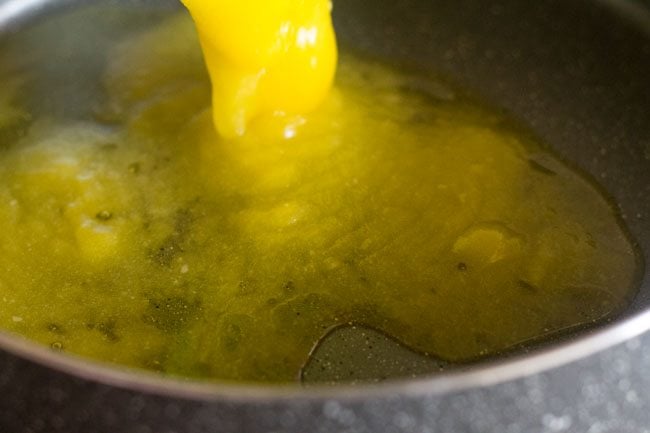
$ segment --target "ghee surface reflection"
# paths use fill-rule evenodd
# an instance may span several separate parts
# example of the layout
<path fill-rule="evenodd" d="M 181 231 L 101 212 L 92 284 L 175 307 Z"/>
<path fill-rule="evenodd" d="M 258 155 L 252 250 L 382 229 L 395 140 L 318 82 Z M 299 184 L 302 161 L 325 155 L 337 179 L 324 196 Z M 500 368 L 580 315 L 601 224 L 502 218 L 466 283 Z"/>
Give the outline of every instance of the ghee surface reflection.
<path fill-rule="evenodd" d="M 295 380 L 314 343 L 332 326 L 353 322 L 380 329 L 414 349 L 454 363 L 494 354 L 524 341 L 600 320 L 620 311 L 632 297 L 637 257 L 613 210 L 598 190 L 496 114 L 456 94 L 443 83 L 343 56 L 335 88 L 316 112 L 291 118 L 261 117 L 242 138 L 222 139 L 214 132 L 210 109 L 210 86 L 191 21 L 183 15 L 114 48 L 105 76 L 107 103 L 101 117 L 117 124 L 109 128 L 101 122 L 61 125 L 38 119 L 27 136 L 0 151 L 0 223 L 7 234 L 0 243 L 0 326 L 61 350 L 107 361 L 183 376 L 251 381 L 283 382 Z M 5 124 L 20 116 L 20 108 L 6 106 Z"/>

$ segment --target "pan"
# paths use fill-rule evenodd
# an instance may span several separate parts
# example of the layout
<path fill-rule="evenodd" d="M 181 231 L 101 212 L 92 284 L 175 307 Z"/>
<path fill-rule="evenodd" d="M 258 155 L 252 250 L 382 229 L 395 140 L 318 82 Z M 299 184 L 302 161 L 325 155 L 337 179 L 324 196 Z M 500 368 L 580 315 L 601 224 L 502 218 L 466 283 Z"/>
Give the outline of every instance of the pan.
<path fill-rule="evenodd" d="M 239 385 L 172 379 L 68 357 L 6 334 L 0 334 L 0 432 L 87 432 L 164 433 L 197 432 L 370 432 L 500 432 L 644 432 L 650 426 L 650 272 L 641 263 L 638 294 L 627 310 L 612 320 L 500 358 L 486 360 L 464 368 L 371 384 L 320 386 Z M 334 20 L 342 48 L 393 63 L 446 76 L 528 127 L 562 159 L 597 182 L 614 203 L 645 264 L 650 245 L 650 3 L 630 0 L 546 0 L 528 3 L 517 0 L 376 0 L 370 8 L 364 0 L 335 1 Z M 165 0 L 4 0 L 0 2 L 0 52 L 29 50 L 34 61 L 28 65 L 43 78 L 26 91 L 33 111 L 67 119 L 84 119 L 101 93 L 99 78 L 103 51 L 117 38 L 146 24 L 151 26 L 180 9 L 178 2 Z M 4 69 L 21 67 L 0 63 Z"/>

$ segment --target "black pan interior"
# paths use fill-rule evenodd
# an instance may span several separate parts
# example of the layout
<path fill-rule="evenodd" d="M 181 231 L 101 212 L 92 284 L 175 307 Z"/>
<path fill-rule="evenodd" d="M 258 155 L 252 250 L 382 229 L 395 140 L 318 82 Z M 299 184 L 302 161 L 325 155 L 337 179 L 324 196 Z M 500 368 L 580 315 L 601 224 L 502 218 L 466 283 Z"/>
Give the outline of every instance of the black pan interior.
<path fill-rule="evenodd" d="M 527 126 L 565 160 L 586 173 L 600 185 L 618 206 L 621 217 L 640 249 L 643 261 L 647 263 L 650 250 L 650 2 L 574 0 L 548 0 L 533 2 L 514 0 L 487 1 L 475 0 L 405 0 L 376 2 L 371 9 L 364 0 L 347 0 L 335 3 L 335 19 L 342 44 L 372 55 L 444 74 L 513 116 Z M 639 276 L 641 291 L 625 315 L 631 315 L 647 308 L 650 303 L 650 274 L 643 266 Z"/>
<path fill-rule="evenodd" d="M 528 127 L 560 156 L 596 180 L 616 204 L 645 262 L 650 249 L 650 11 L 631 1 L 548 0 L 532 2 L 516 0 L 410 0 L 374 1 L 371 8 L 365 0 L 334 0 L 334 16 L 340 42 L 343 47 L 387 61 L 442 75 L 467 88 L 490 104 L 507 112 Z M 0 71 L 30 69 L 28 92 L 24 95 L 33 112 L 68 118 L 84 118 L 91 116 L 102 91 L 98 76 L 105 60 L 101 54 L 110 43 L 155 22 L 180 6 L 177 1 L 113 1 L 60 2 L 59 6 L 84 5 L 73 9 L 62 8 L 57 16 L 35 21 L 20 32 L 14 24 L 0 30 L 0 49 L 15 53 L 30 52 L 25 64 L 10 64 L 0 61 Z M 640 292 L 624 317 L 646 309 L 650 304 L 650 274 L 647 267 L 639 274 Z"/>

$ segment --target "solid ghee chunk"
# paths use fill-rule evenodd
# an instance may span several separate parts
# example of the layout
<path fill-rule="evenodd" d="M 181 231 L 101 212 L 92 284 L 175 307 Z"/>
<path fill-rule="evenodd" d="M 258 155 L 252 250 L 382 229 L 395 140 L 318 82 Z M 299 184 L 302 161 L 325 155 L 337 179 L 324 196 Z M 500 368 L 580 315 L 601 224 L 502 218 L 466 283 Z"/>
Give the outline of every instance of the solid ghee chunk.
<path fill-rule="evenodd" d="M 336 68 L 337 52 L 335 37 L 330 15 L 331 5 L 330 0 L 252 0 L 244 1 L 222 0 L 183 0 L 195 20 L 212 82 L 213 94 L 213 119 L 218 132 L 223 136 L 230 137 L 244 134 L 249 121 L 262 114 L 279 115 L 298 114 L 311 111 L 323 100 L 331 85 Z"/>

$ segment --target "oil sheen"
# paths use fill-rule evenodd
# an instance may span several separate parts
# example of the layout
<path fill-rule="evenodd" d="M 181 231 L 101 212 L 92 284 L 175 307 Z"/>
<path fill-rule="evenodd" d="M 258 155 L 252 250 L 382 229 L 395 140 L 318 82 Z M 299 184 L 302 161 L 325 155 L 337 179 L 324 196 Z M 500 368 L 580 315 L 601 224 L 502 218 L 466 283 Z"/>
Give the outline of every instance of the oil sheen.
<path fill-rule="evenodd" d="M 334 87 L 319 107 L 307 115 L 259 116 L 244 136 L 219 137 L 213 128 L 209 79 L 191 20 L 183 14 L 114 46 L 104 76 L 106 102 L 94 120 L 64 124 L 36 118 L 27 134 L 0 149 L 0 223 L 6 234 L 0 242 L 0 326 L 60 351 L 177 376 L 264 382 L 293 382 L 316 342 L 332 327 L 353 322 L 385 332 L 411 348 L 454 364 L 504 352 L 515 346 L 612 317 L 624 308 L 633 296 L 638 258 L 612 206 L 594 185 L 565 165 L 505 118 L 438 80 L 343 54 Z M 8 128 L 25 116 L 20 106 L 12 106 L 9 81 L 0 98 L 0 128 Z"/>

